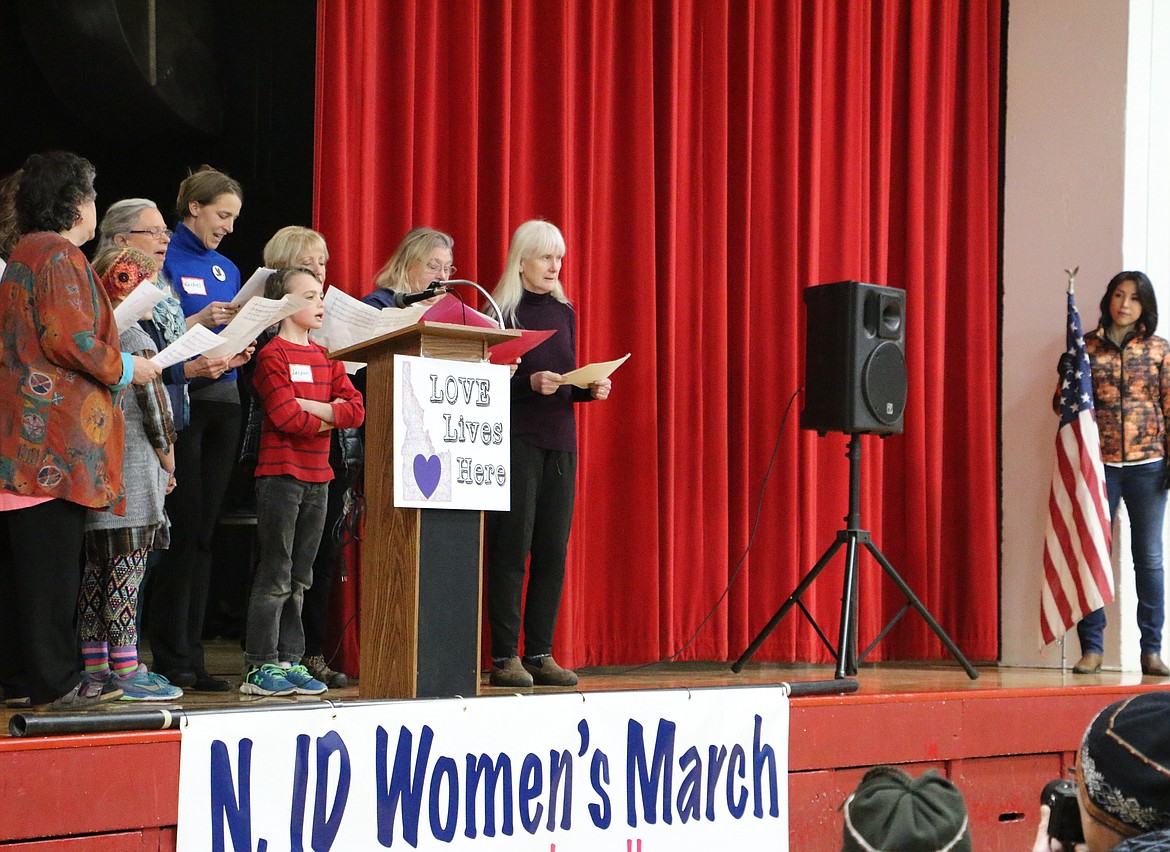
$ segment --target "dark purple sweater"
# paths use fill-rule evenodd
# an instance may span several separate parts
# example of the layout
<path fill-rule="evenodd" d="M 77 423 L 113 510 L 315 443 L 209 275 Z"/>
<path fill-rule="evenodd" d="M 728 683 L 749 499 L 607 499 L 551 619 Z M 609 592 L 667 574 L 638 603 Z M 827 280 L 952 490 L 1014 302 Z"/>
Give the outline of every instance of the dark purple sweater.
<path fill-rule="evenodd" d="M 534 330 L 555 329 L 556 333 L 523 356 L 512 382 L 511 435 L 543 449 L 576 453 L 576 430 L 573 402 L 592 400 L 591 391 L 569 385 L 562 386 L 552 395 L 543 395 L 532 390 L 530 378 L 533 373 L 548 370 L 559 373 L 566 373 L 576 368 L 576 314 L 570 306 L 558 301 L 550 294 L 538 294 L 525 290 L 516 311 L 514 327 Z"/>

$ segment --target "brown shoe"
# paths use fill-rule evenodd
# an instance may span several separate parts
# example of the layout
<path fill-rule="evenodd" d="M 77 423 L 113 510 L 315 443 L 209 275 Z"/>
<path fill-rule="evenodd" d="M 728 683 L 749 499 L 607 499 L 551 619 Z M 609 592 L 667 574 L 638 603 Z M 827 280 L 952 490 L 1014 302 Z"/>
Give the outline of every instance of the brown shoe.
<path fill-rule="evenodd" d="M 1142 673 L 1146 676 L 1163 677 L 1170 677 L 1170 666 L 1169 668 L 1158 653 L 1151 654 L 1142 654 L 1140 659 Z"/>
<path fill-rule="evenodd" d="M 530 674 L 534 684 L 544 686 L 575 686 L 578 682 L 578 677 L 575 672 L 565 669 L 558 664 L 550 654 L 534 658 L 524 658 L 523 667 Z"/>
<path fill-rule="evenodd" d="M 1072 671 L 1077 674 L 1095 674 L 1099 672 L 1103 661 L 1103 654 L 1095 652 L 1089 652 L 1084 654 L 1078 662 L 1073 666 Z"/>
<path fill-rule="evenodd" d="M 498 687 L 525 688 L 532 687 L 534 683 L 533 677 L 526 671 L 519 658 L 515 656 L 509 658 L 501 665 L 493 664 L 490 671 L 489 680 L 490 685 Z"/>

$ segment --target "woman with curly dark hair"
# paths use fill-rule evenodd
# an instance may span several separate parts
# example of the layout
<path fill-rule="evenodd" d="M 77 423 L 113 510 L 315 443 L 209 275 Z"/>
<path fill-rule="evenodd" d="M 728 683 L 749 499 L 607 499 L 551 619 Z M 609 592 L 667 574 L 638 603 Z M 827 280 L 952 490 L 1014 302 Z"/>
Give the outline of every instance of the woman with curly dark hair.
<path fill-rule="evenodd" d="M 83 688 L 72 620 L 78 598 L 86 509 L 122 510 L 123 421 L 119 403 L 122 390 L 132 382 L 143 384 L 158 376 L 161 370 L 144 358 L 122 353 L 110 303 L 79 247 L 94 237 L 96 222 L 94 168 L 87 160 L 70 153 L 52 152 L 28 158 L 14 200 L 21 235 L 0 281 L 0 300 L 6 307 L 0 320 L 0 348 L 7 354 L 0 366 L 0 680 L 7 701 L 27 699 L 28 704 L 72 708 L 119 695 Z"/>

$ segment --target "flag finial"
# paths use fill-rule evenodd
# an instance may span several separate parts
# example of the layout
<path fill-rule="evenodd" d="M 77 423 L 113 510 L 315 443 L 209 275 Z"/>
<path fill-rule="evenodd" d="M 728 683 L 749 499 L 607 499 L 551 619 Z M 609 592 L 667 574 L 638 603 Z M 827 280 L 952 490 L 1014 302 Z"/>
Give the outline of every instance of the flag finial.
<path fill-rule="evenodd" d="M 1068 293 L 1073 294 L 1075 291 L 1075 278 L 1079 271 L 1079 266 L 1064 270 L 1068 278 Z"/>

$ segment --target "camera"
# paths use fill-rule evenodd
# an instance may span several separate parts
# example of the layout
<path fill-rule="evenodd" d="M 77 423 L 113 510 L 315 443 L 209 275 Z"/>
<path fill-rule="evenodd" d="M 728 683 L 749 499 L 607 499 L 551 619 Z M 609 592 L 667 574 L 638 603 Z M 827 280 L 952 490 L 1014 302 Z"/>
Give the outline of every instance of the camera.
<path fill-rule="evenodd" d="M 1048 830 L 1049 837 L 1068 845 L 1085 842 L 1077 798 L 1076 784 L 1068 779 L 1056 779 L 1046 784 L 1041 795 L 1041 803 L 1050 806 Z"/>

